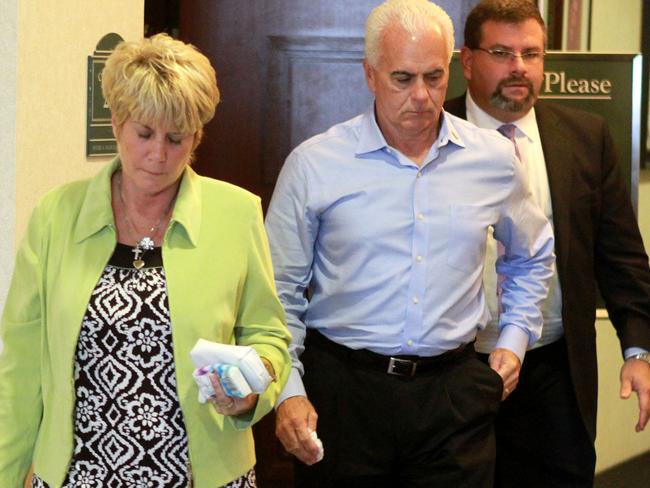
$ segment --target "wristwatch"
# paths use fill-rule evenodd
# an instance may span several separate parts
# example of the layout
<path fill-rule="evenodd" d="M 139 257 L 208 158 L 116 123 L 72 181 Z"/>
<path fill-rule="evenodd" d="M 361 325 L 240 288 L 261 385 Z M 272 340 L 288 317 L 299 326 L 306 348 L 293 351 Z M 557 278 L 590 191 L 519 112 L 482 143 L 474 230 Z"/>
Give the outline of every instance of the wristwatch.
<path fill-rule="evenodd" d="M 650 352 L 642 352 L 644 353 L 639 353 L 631 356 L 626 359 L 637 359 L 642 360 L 650 364 Z"/>

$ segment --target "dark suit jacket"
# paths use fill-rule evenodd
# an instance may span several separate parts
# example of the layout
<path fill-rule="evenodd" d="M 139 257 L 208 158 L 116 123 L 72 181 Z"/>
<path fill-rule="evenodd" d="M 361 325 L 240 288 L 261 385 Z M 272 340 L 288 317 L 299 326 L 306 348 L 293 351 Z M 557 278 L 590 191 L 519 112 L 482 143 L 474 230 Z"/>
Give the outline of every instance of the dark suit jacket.
<path fill-rule="evenodd" d="M 650 349 L 650 270 L 627 186 L 617 161 L 611 137 L 604 119 L 597 115 L 538 100 L 535 109 L 547 170 L 552 203 L 555 238 L 556 261 L 562 293 L 562 315 L 571 375 L 579 407 L 591 439 L 595 439 L 598 384 L 596 349 L 595 313 L 597 296 L 596 282 L 605 301 L 610 319 L 615 327 L 623 349 L 634 346 Z M 445 102 L 446 111 L 466 119 L 465 95 Z"/>

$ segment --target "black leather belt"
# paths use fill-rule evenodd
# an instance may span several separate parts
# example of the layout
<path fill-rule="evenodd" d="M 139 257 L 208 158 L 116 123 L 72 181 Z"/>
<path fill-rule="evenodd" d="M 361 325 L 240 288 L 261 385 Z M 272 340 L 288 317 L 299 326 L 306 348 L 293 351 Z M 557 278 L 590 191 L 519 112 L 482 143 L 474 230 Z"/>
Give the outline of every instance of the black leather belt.
<path fill-rule="evenodd" d="M 330 340 L 320 333 L 312 329 L 308 331 L 305 347 L 316 347 L 327 351 L 340 358 L 365 365 L 375 370 L 394 375 L 411 377 L 421 373 L 429 372 L 445 364 L 467 356 L 474 353 L 473 343 L 464 344 L 455 349 L 436 356 L 427 357 L 413 356 L 386 356 L 364 349 L 354 350 Z"/>

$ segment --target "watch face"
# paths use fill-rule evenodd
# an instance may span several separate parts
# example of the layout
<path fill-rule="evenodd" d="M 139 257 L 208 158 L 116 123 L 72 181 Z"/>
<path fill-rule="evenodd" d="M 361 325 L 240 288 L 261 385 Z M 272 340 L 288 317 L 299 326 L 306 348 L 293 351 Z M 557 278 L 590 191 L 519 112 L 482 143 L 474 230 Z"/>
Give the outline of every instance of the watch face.
<path fill-rule="evenodd" d="M 647 362 L 650 363 L 650 353 L 645 352 L 647 353 L 642 353 L 632 356 L 633 358 L 642 360 Z"/>

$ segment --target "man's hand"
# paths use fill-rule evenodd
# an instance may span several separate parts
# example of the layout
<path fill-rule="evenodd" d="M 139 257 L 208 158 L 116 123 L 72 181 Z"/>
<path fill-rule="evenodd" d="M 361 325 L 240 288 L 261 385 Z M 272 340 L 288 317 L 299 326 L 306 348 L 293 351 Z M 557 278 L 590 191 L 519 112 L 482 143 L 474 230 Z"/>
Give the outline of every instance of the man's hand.
<path fill-rule="evenodd" d="M 621 399 L 628 399 L 633 391 L 637 392 L 639 408 L 639 416 L 638 421 L 635 427 L 636 432 L 641 432 L 645 427 L 650 417 L 650 364 L 645 361 L 638 359 L 630 359 L 625 361 L 621 369 L 620 378 L 621 382 L 620 395 Z"/>
<path fill-rule="evenodd" d="M 488 360 L 490 367 L 498 373 L 502 377 L 504 385 L 502 400 L 504 400 L 516 387 L 518 382 L 521 363 L 517 355 L 508 349 L 499 348 L 492 351 Z"/>
<path fill-rule="evenodd" d="M 313 406 L 305 396 L 296 396 L 289 398 L 281 403 L 276 410 L 276 426 L 275 433 L 283 445 L 286 451 L 296 456 L 299 460 L 308 465 L 311 465 L 317 462 L 319 457 L 319 447 L 312 437 L 311 432 L 316 432 L 317 420 L 317 414 Z"/>

